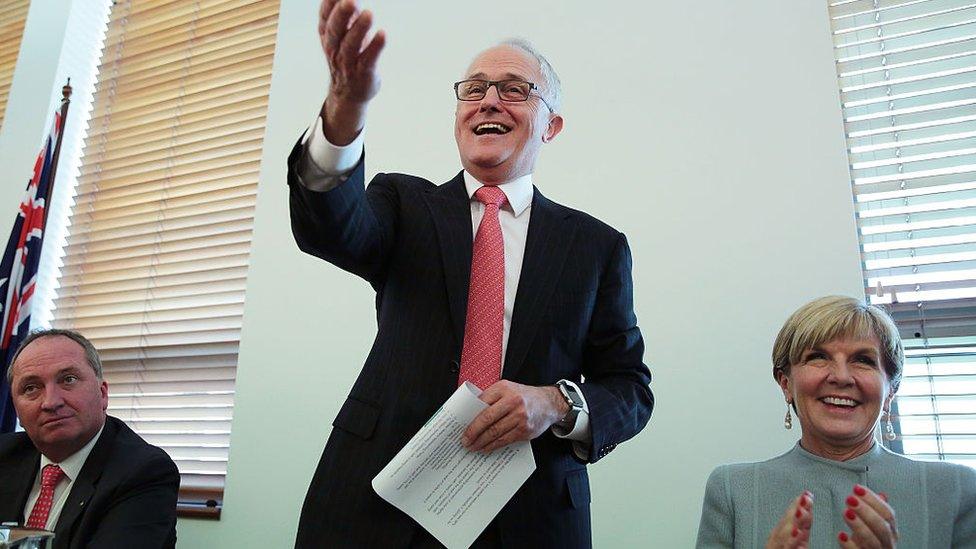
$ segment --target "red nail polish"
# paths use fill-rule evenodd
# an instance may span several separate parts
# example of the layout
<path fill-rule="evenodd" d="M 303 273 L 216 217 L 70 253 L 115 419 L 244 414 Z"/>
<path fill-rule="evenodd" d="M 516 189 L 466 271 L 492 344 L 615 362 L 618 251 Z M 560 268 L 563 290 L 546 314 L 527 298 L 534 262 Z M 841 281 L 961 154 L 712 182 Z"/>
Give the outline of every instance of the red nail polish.
<path fill-rule="evenodd" d="M 886 493 L 882 492 L 878 492 L 880 493 L 878 494 L 881 499 L 886 502 L 888 501 L 888 497 L 887 497 Z"/>
<path fill-rule="evenodd" d="M 797 528 L 795 526 L 792 530 L 791 535 L 793 538 L 797 537 L 799 532 Z"/>
<path fill-rule="evenodd" d="M 848 535 L 844 532 L 840 532 L 838 536 L 839 541 L 847 543 L 848 539 Z"/>
<path fill-rule="evenodd" d="M 806 496 L 802 495 L 799 501 L 799 505 L 802 507 L 807 507 L 808 500 Z"/>
<path fill-rule="evenodd" d="M 863 496 L 866 495 L 866 491 L 864 487 L 856 483 L 853 490 L 855 494 L 859 496 Z"/>
<path fill-rule="evenodd" d="M 854 520 L 856 516 L 856 514 L 853 509 L 847 509 L 845 513 L 845 517 L 846 516 L 848 520 Z"/>
<path fill-rule="evenodd" d="M 857 507 L 859 503 L 859 501 L 856 497 L 852 496 L 847 496 L 846 501 L 847 505 L 851 507 Z"/>
<path fill-rule="evenodd" d="M 797 509 L 795 515 L 796 518 L 800 518 L 802 515 L 802 511 L 799 509 Z"/>

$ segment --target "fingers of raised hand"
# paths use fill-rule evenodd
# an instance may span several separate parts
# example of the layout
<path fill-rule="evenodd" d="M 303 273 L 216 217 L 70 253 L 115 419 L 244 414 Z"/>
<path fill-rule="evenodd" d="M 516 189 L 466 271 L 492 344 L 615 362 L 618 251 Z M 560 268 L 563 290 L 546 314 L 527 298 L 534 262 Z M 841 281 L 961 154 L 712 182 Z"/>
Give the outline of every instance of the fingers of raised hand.
<path fill-rule="evenodd" d="M 320 35 L 324 35 L 326 28 L 325 24 L 330 14 L 338 2 L 335 0 L 322 0 L 319 10 L 318 19 L 318 31 Z"/>
<path fill-rule="evenodd" d="M 360 62 L 360 53 L 363 46 L 364 40 L 372 24 L 372 13 L 368 11 L 362 11 L 352 19 L 349 27 L 339 46 L 339 50 L 336 57 L 337 61 L 343 64 L 347 70 L 354 70 Z"/>
<path fill-rule="evenodd" d="M 321 40 L 330 64 L 334 62 L 339 51 L 340 45 L 348 33 L 350 23 L 359 11 L 354 0 L 342 0 L 329 11 L 324 23 L 320 18 L 319 29 Z"/>
<path fill-rule="evenodd" d="M 370 71 L 374 70 L 380 54 L 385 44 L 385 34 L 382 30 L 378 30 L 371 40 L 362 51 L 359 58 L 360 68 L 365 71 Z"/>

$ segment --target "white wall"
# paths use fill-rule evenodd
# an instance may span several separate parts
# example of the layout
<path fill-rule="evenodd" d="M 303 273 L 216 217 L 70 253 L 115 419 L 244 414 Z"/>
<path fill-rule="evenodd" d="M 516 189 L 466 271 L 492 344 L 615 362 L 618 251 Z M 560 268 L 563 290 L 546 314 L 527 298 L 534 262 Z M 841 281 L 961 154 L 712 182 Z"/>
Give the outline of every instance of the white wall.
<path fill-rule="evenodd" d="M 526 36 L 548 55 L 564 81 L 566 129 L 544 152 L 534 181 L 550 198 L 590 212 L 627 233 L 634 252 L 637 311 L 645 336 L 658 404 L 647 430 L 591 469 L 595 547 L 687 547 L 693 545 L 705 477 L 716 464 L 764 458 L 786 450 L 798 434 L 782 431 L 783 402 L 770 375 L 769 350 L 778 325 L 801 303 L 825 293 L 860 294 L 861 282 L 844 143 L 825 1 L 821 0 L 675 3 L 628 0 L 606 4 L 561 0 L 505 0 L 468 4 L 440 0 L 368 1 L 389 38 L 381 64 L 384 86 L 371 111 L 368 129 L 369 171 L 404 171 L 444 182 L 459 169 L 452 131 L 454 102 L 450 87 L 479 49 L 508 36 Z M 314 115 L 325 91 L 326 72 L 315 34 L 316 0 L 283 0 L 252 252 L 224 516 L 219 522 L 180 520 L 180 547 L 282 547 L 291 543 L 304 494 L 334 417 L 361 366 L 375 330 L 371 293 L 365 283 L 296 250 L 289 232 L 284 157 Z M 5 127 L 0 143 L 10 142 Z"/>
<path fill-rule="evenodd" d="M 71 0 L 46 0 L 31 2 L 0 134 L 0 233 L 4 247 L 18 206 L 33 171 L 34 162 L 47 133 L 54 111 L 60 104 L 62 83 L 55 80 L 71 4 Z"/>

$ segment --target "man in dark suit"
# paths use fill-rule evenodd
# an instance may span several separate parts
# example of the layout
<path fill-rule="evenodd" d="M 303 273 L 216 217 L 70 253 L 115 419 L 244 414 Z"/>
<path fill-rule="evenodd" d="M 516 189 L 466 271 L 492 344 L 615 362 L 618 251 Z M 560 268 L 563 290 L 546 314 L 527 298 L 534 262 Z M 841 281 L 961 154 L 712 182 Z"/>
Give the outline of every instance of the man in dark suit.
<path fill-rule="evenodd" d="M 331 73 L 330 90 L 316 121 L 289 157 L 292 226 L 299 247 L 367 280 L 376 291 L 378 334 L 362 371 L 340 411 L 304 503 L 295 547 L 433 547 L 438 545 L 422 527 L 374 494 L 369 482 L 464 380 L 484 388 L 481 399 L 489 405 L 466 429 L 461 441 L 469 450 L 487 452 L 519 440 L 530 440 L 537 468 L 475 543 L 475 547 L 590 547 L 588 463 L 594 463 L 645 426 L 653 406 L 649 372 L 642 361 L 643 343 L 633 310 L 630 250 L 624 235 L 586 214 L 553 203 L 532 186 L 531 176 L 540 149 L 561 131 L 558 78 L 549 63 L 526 43 L 512 40 L 478 54 L 462 81 L 455 84 L 457 103 L 455 133 L 463 171 L 442 186 L 404 174 L 378 174 L 364 191 L 364 157 L 362 140 L 367 104 L 379 90 L 376 62 L 386 40 L 382 31 L 367 39 L 373 15 L 356 7 L 355 0 L 324 1 L 319 16 L 319 33 Z"/>
<path fill-rule="evenodd" d="M 0 435 L 0 520 L 55 531 L 54 549 L 95 548 L 175 548 L 176 503 L 180 477 L 174 462 L 161 450 L 147 443 L 120 420 L 107 416 L 108 386 L 102 378 L 101 364 L 94 346 L 80 334 L 66 330 L 46 330 L 30 334 L 15 355 L 7 374 L 12 390 L 14 406 L 25 432 Z"/>

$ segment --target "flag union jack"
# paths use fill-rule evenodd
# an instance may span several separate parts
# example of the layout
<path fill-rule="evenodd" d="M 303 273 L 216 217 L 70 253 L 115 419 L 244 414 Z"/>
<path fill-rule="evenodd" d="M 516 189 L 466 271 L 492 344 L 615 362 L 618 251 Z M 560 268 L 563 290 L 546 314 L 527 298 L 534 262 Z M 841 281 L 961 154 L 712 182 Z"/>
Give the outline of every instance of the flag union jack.
<path fill-rule="evenodd" d="M 11 390 L 6 381 L 6 370 L 14 353 L 29 330 L 32 300 L 42 248 L 46 203 L 52 183 L 51 178 L 54 148 L 62 125 L 61 114 L 56 112 L 54 122 L 35 164 L 33 174 L 19 208 L 0 267 L 0 308 L 2 312 L 2 336 L 0 340 L 0 363 L 4 375 L 0 377 L 0 433 L 14 431 L 16 421 L 11 399 Z"/>

